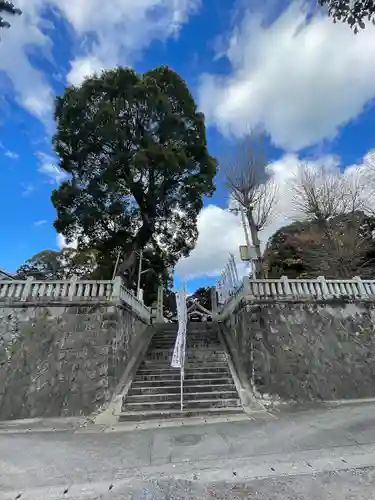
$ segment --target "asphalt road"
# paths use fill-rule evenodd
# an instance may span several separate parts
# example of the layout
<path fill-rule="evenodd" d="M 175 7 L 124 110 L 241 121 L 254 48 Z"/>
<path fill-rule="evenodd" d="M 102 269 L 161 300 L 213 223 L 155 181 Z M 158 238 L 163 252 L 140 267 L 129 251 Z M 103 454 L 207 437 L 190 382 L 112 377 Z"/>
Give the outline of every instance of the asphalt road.
<path fill-rule="evenodd" d="M 112 432 L 75 431 L 71 425 L 55 426 L 55 431 L 30 427 L 30 431 L 0 425 L 0 499 L 40 500 L 69 499 L 164 499 L 289 499 L 375 499 L 375 404 L 359 404 L 330 408 L 319 408 L 260 416 L 248 421 L 127 431 L 119 427 Z"/>

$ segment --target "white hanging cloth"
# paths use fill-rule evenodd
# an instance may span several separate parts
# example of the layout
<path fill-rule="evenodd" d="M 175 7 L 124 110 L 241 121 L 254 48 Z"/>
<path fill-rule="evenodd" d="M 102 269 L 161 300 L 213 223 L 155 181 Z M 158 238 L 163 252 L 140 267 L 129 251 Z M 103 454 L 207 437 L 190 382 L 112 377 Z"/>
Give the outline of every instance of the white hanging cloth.
<path fill-rule="evenodd" d="M 174 368 L 178 368 L 183 369 L 185 354 L 187 319 L 186 292 L 184 291 L 182 292 L 176 292 L 177 317 L 178 321 L 178 332 L 174 349 L 172 359 L 171 366 Z"/>

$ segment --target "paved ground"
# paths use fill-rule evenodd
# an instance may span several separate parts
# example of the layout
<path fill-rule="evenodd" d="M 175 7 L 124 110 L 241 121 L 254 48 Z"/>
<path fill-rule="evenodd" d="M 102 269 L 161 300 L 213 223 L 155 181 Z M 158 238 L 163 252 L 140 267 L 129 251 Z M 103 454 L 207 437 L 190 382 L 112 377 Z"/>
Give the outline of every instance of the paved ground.
<path fill-rule="evenodd" d="M 140 499 L 144 500 L 211 499 L 333 499 L 375 499 L 375 403 L 370 404 L 346 405 L 334 408 L 320 407 L 298 411 L 285 411 L 265 416 L 258 415 L 252 420 L 189 426 L 125 431 L 120 427 L 113 432 L 75 432 L 71 420 L 66 426 L 60 419 L 53 422 L 55 431 L 49 432 L 44 423 L 38 426 L 32 421 L 14 427 L 4 424 L 0 427 L 0 499 L 40 500 L 71 499 Z"/>

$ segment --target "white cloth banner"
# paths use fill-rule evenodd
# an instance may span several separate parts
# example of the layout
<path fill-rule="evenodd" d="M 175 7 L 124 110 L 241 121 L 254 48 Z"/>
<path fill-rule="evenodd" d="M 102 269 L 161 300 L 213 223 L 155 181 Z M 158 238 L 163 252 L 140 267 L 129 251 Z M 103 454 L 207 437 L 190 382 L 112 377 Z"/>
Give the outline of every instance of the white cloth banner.
<path fill-rule="evenodd" d="M 178 323 L 178 332 L 174 349 L 172 359 L 171 366 L 174 368 L 178 368 L 183 369 L 185 354 L 186 337 L 187 319 L 186 292 L 177 292 L 176 295 L 177 315 Z"/>

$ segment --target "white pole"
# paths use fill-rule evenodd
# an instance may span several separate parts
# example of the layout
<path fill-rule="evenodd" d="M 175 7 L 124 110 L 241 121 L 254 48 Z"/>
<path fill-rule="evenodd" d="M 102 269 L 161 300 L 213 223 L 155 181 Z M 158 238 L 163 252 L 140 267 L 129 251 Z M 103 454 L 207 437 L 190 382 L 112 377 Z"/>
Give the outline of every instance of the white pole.
<path fill-rule="evenodd" d="M 137 291 L 137 297 L 139 300 L 140 288 L 141 278 L 142 268 L 143 250 L 144 249 L 141 249 L 139 255 L 139 265 L 138 274 Z"/>

